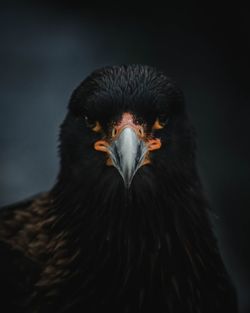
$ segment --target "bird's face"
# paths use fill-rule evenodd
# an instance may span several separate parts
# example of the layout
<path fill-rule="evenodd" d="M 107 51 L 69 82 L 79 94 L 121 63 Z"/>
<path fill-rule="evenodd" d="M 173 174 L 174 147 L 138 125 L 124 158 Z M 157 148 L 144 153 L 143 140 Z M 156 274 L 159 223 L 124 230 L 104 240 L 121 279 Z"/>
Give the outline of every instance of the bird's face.
<path fill-rule="evenodd" d="M 118 118 L 111 121 L 108 133 L 103 133 L 101 139 L 94 141 L 93 148 L 97 151 L 104 153 L 106 157 L 105 165 L 110 166 L 114 166 L 118 171 L 123 179 L 125 187 L 129 188 L 130 185 L 135 174 L 140 167 L 151 163 L 151 152 L 161 148 L 161 138 L 154 136 L 153 131 L 156 129 L 162 129 L 165 125 L 157 118 L 153 126 L 151 124 L 151 130 L 147 128 L 147 125 L 145 119 L 139 119 L 134 112 L 122 112 Z M 95 121 L 92 128 L 92 131 L 102 133 L 102 127 L 99 121 Z"/>
<path fill-rule="evenodd" d="M 163 74 L 150 67 L 144 66 L 123 66 L 107 68 L 95 72 L 84 81 L 75 91 L 72 96 L 69 107 L 69 112 L 62 126 L 61 138 L 62 172 L 74 176 L 78 182 L 88 180 L 97 184 L 105 175 L 107 184 L 122 179 L 124 187 L 129 189 L 135 177 L 140 173 L 146 173 L 145 169 L 151 169 L 151 173 L 166 171 L 170 164 L 175 164 L 188 158 L 193 149 L 189 136 L 189 128 L 184 110 L 182 95 L 178 88 Z"/>

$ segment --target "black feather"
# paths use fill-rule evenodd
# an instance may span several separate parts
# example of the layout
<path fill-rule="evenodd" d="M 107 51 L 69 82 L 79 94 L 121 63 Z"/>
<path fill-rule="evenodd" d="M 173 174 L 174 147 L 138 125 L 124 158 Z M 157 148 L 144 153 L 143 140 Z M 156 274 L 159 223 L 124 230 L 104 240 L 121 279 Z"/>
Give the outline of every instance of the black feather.
<path fill-rule="evenodd" d="M 1 267 L 5 284 L 13 286 L 18 280 L 25 288 L 25 293 L 8 287 L 8 294 L 16 299 L 19 312 L 97 312 L 101 311 L 118 312 L 165 312 L 237 313 L 237 305 L 235 292 L 220 255 L 218 244 L 213 232 L 209 216 L 209 205 L 204 195 L 196 167 L 194 131 L 188 120 L 182 93 L 175 83 L 163 73 L 149 66 L 133 65 L 108 67 L 94 72 L 74 91 L 69 104 L 69 111 L 61 127 L 60 142 L 61 167 L 56 184 L 48 194 L 38 196 L 31 200 L 3 210 L 0 218 L 2 250 Z M 140 168 L 133 179 L 130 189 L 126 189 L 118 172 L 114 167 L 106 166 L 105 155 L 93 149 L 94 142 L 109 133 L 111 125 L 118 121 L 123 112 L 130 112 L 143 121 L 149 133 L 157 116 L 168 117 L 163 129 L 155 130 L 153 135 L 161 139 L 162 148 L 152 153 L 151 163 Z M 86 115 L 91 121 L 98 121 L 102 127 L 102 133 L 94 133 L 85 122 Z M 14 277 L 9 274 L 17 260 L 21 268 Z M 25 273 L 25 277 L 20 276 L 18 272 Z"/>

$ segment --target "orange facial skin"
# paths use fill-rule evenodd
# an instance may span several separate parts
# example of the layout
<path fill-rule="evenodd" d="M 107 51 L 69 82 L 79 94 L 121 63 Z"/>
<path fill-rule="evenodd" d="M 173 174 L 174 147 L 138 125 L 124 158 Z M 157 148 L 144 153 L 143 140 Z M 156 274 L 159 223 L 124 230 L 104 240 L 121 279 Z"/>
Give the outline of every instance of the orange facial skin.
<path fill-rule="evenodd" d="M 138 137 L 138 139 L 142 140 L 146 143 L 147 147 L 150 152 L 161 148 L 161 140 L 158 138 L 154 138 L 150 135 L 146 135 L 144 129 L 143 125 L 135 123 L 134 121 L 134 117 L 131 113 L 127 112 L 125 112 L 122 116 L 121 120 L 116 124 L 113 126 L 111 134 L 111 138 L 110 140 L 111 142 L 117 139 L 122 131 L 124 130 L 124 128 L 128 127 L 134 130 Z M 109 149 L 110 142 L 104 139 L 100 140 L 99 140 L 94 143 L 94 149 L 98 151 L 109 153 Z M 157 120 L 154 124 L 152 129 L 161 129 L 162 127 Z M 144 161 L 143 165 L 146 164 L 150 163 L 150 161 L 149 156 L 147 156 Z M 100 125 L 97 121 L 97 124 L 93 130 L 96 131 L 100 129 Z M 108 159 L 107 163 L 108 165 L 112 165 L 109 159 Z"/>

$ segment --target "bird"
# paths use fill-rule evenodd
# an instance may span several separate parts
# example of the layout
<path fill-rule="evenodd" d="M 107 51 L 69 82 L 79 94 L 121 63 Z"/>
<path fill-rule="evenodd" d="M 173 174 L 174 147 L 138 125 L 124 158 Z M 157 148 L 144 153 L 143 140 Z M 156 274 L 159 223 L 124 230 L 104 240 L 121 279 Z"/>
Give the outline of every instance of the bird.
<path fill-rule="evenodd" d="M 153 312 L 162 313 L 237 313 L 238 309 L 236 291 L 221 254 L 212 219 L 212 211 L 197 168 L 195 131 L 190 119 L 183 93 L 175 81 L 163 71 L 149 65 L 131 64 L 107 66 L 90 73 L 73 92 L 70 98 L 65 119 L 61 124 L 58 147 L 60 159 L 59 173 L 53 186 L 49 190 L 0 209 L 0 260 L 1 312 L 50 313 L 90 312 L 143 313 Z"/>

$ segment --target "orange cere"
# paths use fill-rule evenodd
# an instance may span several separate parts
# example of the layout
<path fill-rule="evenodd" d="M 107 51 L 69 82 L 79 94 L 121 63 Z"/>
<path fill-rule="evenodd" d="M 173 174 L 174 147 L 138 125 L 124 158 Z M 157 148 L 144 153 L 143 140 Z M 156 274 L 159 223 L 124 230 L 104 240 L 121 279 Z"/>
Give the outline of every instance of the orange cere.
<path fill-rule="evenodd" d="M 134 115 L 128 112 L 124 112 L 121 119 L 117 124 L 116 123 L 113 127 L 111 137 L 111 142 L 117 138 L 120 134 L 124 128 L 129 127 L 133 129 L 137 135 L 139 139 L 145 141 L 148 146 L 148 150 L 151 151 L 156 150 L 161 148 L 161 140 L 158 138 L 152 138 L 152 136 L 151 135 L 147 136 L 142 125 L 134 122 Z M 103 152 L 108 152 L 108 148 L 110 144 L 110 142 L 104 139 L 95 142 L 94 147 L 95 150 Z"/>

